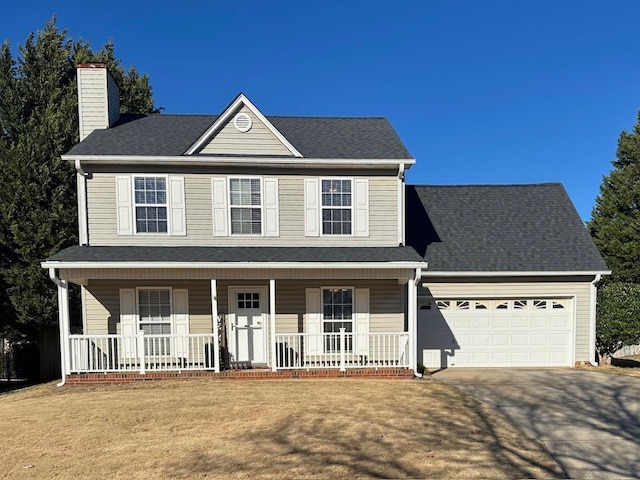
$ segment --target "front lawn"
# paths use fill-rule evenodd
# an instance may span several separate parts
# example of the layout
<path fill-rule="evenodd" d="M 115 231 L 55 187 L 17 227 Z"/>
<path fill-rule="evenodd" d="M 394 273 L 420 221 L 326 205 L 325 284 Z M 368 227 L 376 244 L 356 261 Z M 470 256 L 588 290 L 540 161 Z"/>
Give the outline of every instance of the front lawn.
<path fill-rule="evenodd" d="M 362 477 L 423 478 L 545 478 L 561 476 L 560 468 L 538 444 L 527 439 L 503 420 L 451 387 L 423 381 L 343 380 L 263 381 L 207 380 L 170 381 L 131 385 L 59 388 L 49 384 L 0 395 L 0 419 L 2 439 L 0 477 L 15 479 L 93 478 L 138 479 L 175 478 L 353 478 Z"/>

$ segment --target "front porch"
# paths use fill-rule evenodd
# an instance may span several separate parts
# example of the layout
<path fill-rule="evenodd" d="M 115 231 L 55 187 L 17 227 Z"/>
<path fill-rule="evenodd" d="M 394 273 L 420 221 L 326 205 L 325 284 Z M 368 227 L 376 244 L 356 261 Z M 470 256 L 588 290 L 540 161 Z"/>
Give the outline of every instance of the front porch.
<path fill-rule="evenodd" d="M 147 379 L 169 376 L 207 376 L 225 378 L 279 376 L 286 377 L 320 375 L 311 373 L 328 371 L 337 376 L 381 376 L 396 375 L 400 371 L 410 375 L 415 370 L 416 286 L 419 271 L 411 264 L 376 262 L 293 264 L 256 267 L 253 263 L 241 264 L 192 265 L 174 264 L 81 263 L 74 261 L 69 264 L 48 265 L 51 278 L 58 286 L 61 353 L 64 380 L 128 378 Z M 82 330 L 70 332 L 69 286 L 79 284 L 82 302 Z M 78 250 L 82 255 L 107 249 L 86 247 Z M 157 249 L 153 253 L 174 252 L 170 249 Z"/>
<path fill-rule="evenodd" d="M 226 335 L 214 334 L 197 334 L 175 335 L 170 334 L 150 335 L 141 330 L 135 335 L 69 335 L 69 357 L 68 374 L 100 373 L 126 373 L 133 372 L 143 375 L 152 372 L 165 372 L 208 371 L 218 373 L 222 371 L 245 370 L 253 366 L 249 363 L 238 361 L 230 354 L 225 339 Z M 337 333 L 290 333 L 273 335 L 269 362 L 264 367 L 273 371 L 288 370 L 324 370 L 331 369 L 344 372 L 348 369 L 410 369 L 409 352 L 409 336 L 407 332 L 372 333 L 364 334 L 348 332 L 343 328 Z M 221 324 L 226 325 L 223 318 Z"/>

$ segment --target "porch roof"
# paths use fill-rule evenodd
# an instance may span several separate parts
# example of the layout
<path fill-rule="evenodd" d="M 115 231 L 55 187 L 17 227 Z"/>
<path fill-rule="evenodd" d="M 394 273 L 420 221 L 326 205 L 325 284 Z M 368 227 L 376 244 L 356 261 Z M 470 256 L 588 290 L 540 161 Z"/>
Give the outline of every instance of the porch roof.
<path fill-rule="evenodd" d="M 108 246 L 71 246 L 47 258 L 42 264 L 42 268 L 90 268 L 98 266 L 121 266 L 130 268 L 142 264 L 144 268 L 173 266 L 180 267 L 204 267 L 217 264 L 222 267 L 243 265 L 250 266 L 271 266 L 278 268 L 291 265 L 315 267 L 335 267 L 339 265 L 355 267 L 370 265 L 380 268 L 416 268 L 426 266 L 422 257 L 411 247 L 190 247 Z"/>

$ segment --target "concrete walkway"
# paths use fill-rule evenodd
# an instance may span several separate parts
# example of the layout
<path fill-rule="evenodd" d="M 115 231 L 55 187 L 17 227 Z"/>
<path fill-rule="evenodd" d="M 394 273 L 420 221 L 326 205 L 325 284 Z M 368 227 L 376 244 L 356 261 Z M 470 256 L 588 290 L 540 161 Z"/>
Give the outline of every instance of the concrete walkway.
<path fill-rule="evenodd" d="M 571 369 L 448 369 L 434 374 L 433 379 L 442 383 L 452 384 L 482 403 L 496 410 L 527 435 L 541 442 L 562 466 L 568 478 L 592 479 L 601 478 L 640 478 L 640 378 Z"/>

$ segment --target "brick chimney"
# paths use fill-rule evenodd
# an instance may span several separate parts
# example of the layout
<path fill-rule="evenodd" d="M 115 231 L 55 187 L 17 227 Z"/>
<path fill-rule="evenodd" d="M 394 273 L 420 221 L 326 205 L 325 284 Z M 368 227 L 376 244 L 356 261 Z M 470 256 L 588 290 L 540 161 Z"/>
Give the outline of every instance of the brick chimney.
<path fill-rule="evenodd" d="M 105 129 L 111 127 L 118 121 L 120 114 L 119 88 L 116 81 L 108 70 L 106 65 L 101 63 L 77 64 L 78 103 L 79 107 L 79 131 L 80 141 L 84 140 L 90 133 L 97 129 Z"/>

